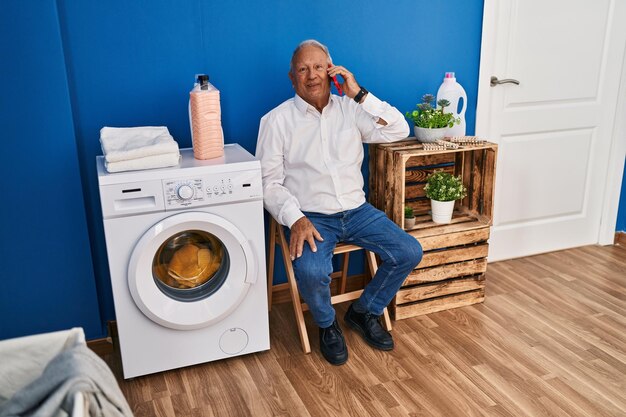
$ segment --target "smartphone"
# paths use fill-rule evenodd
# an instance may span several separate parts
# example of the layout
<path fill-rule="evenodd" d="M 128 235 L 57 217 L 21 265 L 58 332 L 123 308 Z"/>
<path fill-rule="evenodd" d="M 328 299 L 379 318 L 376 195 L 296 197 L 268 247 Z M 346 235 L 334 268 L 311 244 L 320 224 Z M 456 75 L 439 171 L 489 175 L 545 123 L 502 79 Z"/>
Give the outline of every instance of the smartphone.
<path fill-rule="evenodd" d="M 341 96 L 343 93 L 341 86 L 338 81 L 336 76 L 331 76 L 332 80 L 338 92 L 338 96 L 339 94 Z M 332 68 L 332 64 L 330 64 L 329 63 L 328 68 Z"/>

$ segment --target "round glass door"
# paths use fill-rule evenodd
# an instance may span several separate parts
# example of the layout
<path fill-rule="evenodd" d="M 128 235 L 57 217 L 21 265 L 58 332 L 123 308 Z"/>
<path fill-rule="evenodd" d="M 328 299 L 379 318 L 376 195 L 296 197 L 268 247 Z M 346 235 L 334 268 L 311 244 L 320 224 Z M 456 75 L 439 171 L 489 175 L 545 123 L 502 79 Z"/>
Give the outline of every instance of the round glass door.
<path fill-rule="evenodd" d="M 232 223 L 217 215 L 201 212 L 186 212 L 166 218 L 149 228 L 139 240 L 133 250 L 128 267 L 128 288 L 136 305 L 144 315 L 158 324 L 174 329 L 187 330 L 201 328 L 223 319 L 242 302 L 256 278 L 258 267 L 256 256 L 244 234 Z"/>
<path fill-rule="evenodd" d="M 179 301 L 196 301 L 209 296 L 220 288 L 225 282 L 230 266 L 230 257 L 222 241 L 214 234 L 201 230 L 190 230 L 177 233 L 165 240 L 158 249 L 153 259 L 152 267 L 154 280 L 159 289 L 165 294 Z"/>

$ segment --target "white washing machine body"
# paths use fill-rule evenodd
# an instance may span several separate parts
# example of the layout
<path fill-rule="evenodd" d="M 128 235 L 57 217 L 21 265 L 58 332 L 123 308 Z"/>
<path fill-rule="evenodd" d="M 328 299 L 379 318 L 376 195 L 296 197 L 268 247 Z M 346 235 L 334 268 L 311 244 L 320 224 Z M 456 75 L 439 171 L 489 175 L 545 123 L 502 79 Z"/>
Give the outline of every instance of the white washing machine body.
<path fill-rule="evenodd" d="M 124 376 L 128 378 L 269 349 L 269 333 L 265 263 L 262 190 L 260 162 L 238 145 L 226 145 L 224 157 L 205 161 L 195 160 L 191 149 L 181 149 L 182 160 L 178 167 L 110 174 L 105 171 L 103 157 L 97 157 L 101 204 Z M 220 267 L 207 282 L 192 288 L 174 288 L 159 278 L 160 274 L 173 275 L 172 270 L 159 264 L 159 259 L 175 241 L 192 236 L 210 236 L 211 242 L 219 242 Z"/>

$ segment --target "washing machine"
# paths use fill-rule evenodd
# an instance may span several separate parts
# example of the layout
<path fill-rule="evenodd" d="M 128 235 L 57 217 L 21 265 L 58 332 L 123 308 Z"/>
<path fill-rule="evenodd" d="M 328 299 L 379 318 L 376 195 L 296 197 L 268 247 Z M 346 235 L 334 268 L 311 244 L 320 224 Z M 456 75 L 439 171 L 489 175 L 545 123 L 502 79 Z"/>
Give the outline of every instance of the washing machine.
<path fill-rule="evenodd" d="M 178 167 L 117 173 L 106 172 L 102 155 L 96 158 L 104 227 L 124 378 L 128 378 L 269 349 L 269 334 L 265 264 L 261 170 L 259 161 L 237 144 L 225 145 L 224 157 L 208 160 L 196 160 L 191 149 L 181 149 L 182 159 Z"/>

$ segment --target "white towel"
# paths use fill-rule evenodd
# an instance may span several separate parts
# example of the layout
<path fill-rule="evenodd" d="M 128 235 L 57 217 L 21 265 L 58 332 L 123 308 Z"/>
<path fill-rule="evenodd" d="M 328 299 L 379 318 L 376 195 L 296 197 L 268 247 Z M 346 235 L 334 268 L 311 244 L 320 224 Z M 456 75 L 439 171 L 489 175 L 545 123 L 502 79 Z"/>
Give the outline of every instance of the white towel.
<path fill-rule="evenodd" d="M 116 128 L 112 127 L 103 127 L 100 132 L 100 140 L 103 152 L 106 162 L 110 163 L 137 159 L 150 156 L 166 154 L 175 155 L 179 155 L 179 148 L 177 143 L 170 134 L 167 127 L 163 126 L 149 127 Z"/>
<path fill-rule="evenodd" d="M 112 173 L 116 172 L 160 168 L 175 166 L 179 163 L 180 157 L 180 153 L 166 153 L 168 154 L 153 155 L 127 160 L 115 162 L 105 162 L 105 166 L 108 172 Z"/>

